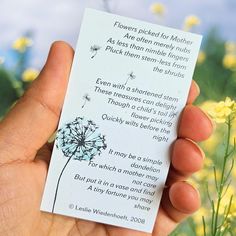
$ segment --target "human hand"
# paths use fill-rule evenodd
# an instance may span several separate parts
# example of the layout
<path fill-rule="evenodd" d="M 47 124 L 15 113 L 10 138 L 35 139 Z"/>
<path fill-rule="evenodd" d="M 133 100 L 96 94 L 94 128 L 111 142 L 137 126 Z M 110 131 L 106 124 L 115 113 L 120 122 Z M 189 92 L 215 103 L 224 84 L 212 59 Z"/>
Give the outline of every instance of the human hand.
<path fill-rule="evenodd" d="M 39 210 L 51 155 L 51 146 L 46 142 L 57 127 L 62 107 L 74 53 L 72 48 L 63 42 L 57 42 L 52 45 L 46 64 L 39 76 L 33 83 L 30 88 L 19 101 L 0 124 L 0 236 L 87 236 L 149 236 L 150 234 L 98 223 L 57 215 L 42 212 Z M 197 86 L 193 81 L 187 104 L 181 116 L 178 133 L 178 138 L 172 148 L 172 162 L 167 182 L 167 186 L 164 191 L 154 230 L 152 236 L 166 236 L 175 228 L 178 223 L 198 209 L 200 205 L 200 198 L 198 193 L 192 186 L 185 182 L 190 175 L 200 169 L 203 163 L 203 153 L 193 141 L 201 141 L 209 137 L 212 131 L 212 124 L 208 117 L 198 108 L 191 104 L 199 93 Z"/>

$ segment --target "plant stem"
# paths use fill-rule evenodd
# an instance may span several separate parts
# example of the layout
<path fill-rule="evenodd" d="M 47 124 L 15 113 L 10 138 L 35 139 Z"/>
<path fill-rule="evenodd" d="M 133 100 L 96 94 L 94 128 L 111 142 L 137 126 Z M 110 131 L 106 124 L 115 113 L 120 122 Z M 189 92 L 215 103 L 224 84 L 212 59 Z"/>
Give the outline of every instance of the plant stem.
<path fill-rule="evenodd" d="M 224 158 L 223 163 L 222 171 L 221 175 L 219 188 L 218 195 L 216 210 L 215 215 L 213 218 L 213 222 L 214 228 L 213 226 L 214 231 L 212 232 L 214 236 L 216 236 L 218 233 L 218 226 L 219 214 L 219 210 L 221 203 L 222 197 L 223 197 L 222 195 L 224 187 L 226 166 L 229 154 L 230 137 L 231 135 L 231 120 L 229 116 L 227 124 L 227 133 L 226 146 Z"/>
<path fill-rule="evenodd" d="M 74 152 L 69 159 L 67 161 L 60 174 L 58 179 L 55 193 L 54 198 L 53 206 L 52 209 L 52 213 L 54 213 L 55 206 L 58 192 L 60 181 L 63 174 L 68 164 L 72 158 L 74 154 Z"/>

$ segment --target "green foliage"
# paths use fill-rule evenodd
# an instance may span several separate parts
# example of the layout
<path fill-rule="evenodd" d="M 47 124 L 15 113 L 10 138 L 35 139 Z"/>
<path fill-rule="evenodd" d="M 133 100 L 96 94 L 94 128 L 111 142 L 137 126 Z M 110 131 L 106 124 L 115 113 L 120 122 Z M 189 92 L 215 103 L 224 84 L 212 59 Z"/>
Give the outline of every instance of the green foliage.
<path fill-rule="evenodd" d="M 18 94 L 16 88 L 14 88 L 14 83 L 12 83 L 12 79 L 9 73 L 5 70 L 1 68 L 0 69 L 0 117 L 4 116 L 10 107 L 18 98 Z"/>
<path fill-rule="evenodd" d="M 223 59 L 225 55 L 225 42 L 219 35 L 216 29 L 212 29 L 209 33 L 205 38 L 203 45 L 203 50 L 206 55 L 206 60 L 201 64 L 196 67 L 194 78 L 200 86 L 201 90 L 201 96 L 198 98 L 197 103 L 200 103 L 207 100 L 212 100 L 217 101 L 224 100 L 226 96 L 228 96 L 234 99 L 236 98 L 236 74 L 232 70 L 226 69 L 223 65 Z"/>

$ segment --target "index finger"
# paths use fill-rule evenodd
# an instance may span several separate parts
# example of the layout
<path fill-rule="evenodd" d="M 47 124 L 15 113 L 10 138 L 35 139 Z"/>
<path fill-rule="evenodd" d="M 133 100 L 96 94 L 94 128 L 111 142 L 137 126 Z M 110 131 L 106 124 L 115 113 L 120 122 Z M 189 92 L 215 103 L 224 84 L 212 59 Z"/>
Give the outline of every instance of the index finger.
<path fill-rule="evenodd" d="M 190 104 L 194 102 L 197 97 L 198 97 L 200 93 L 200 89 L 196 82 L 193 80 L 192 81 L 192 82 L 189 93 L 187 101 L 187 104 Z"/>

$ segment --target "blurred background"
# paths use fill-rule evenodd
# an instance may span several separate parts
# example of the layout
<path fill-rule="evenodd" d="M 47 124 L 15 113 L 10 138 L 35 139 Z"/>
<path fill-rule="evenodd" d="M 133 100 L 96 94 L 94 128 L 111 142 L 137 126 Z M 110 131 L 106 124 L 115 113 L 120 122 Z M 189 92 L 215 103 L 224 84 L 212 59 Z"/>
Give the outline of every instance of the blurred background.
<path fill-rule="evenodd" d="M 51 43 L 56 40 L 64 40 L 68 42 L 75 48 L 76 43 L 79 33 L 82 16 L 85 7 L 90 7 L 154 23 L 201 34 L 204 36 L 201 51 L 199 55 L 194 77 L 201 89 L 201 95 L 195 103 L 207 111 L 216 102 L 222 101 L 228 96 L 235 100 L 236 96 L 236 0 L 168 0 L 164 1 L 142 0 L 86 0 L 33 0 L 0 0 L 1 13 L 0 18 L 0 119 L 4 117 L 8 110 L 19 98 L 36 77 L 43 66 Z M 222 162 L 225 145 L 225 129 L 224 124 L 218 124 L 212 137 L 201 145 L 206 153 L 205 168 L 193 177 L 192 182 L 201 190 L 203 206 L 195 215 L 180 225 L 173 235 L 204 235 L 203 228 L 202 215 L 211 216 L 205 183 L 213 183 L 222 170 Z M 227 234 L 220 235 L 236 235 L 236 200 L 230 196 L 235 195 L 235 190 L 236 171 L 234 166 L 230 173 L 230 181 L 224 201 L 221 201 L 222 209 L 219 214 L 225 215 L 224 207 L 230 202 L 230 206 L 225 227 L 230 229 Z M 233 138 L 236 133 L 236 121 L 232 128 L 233 132 L 230 143 L 233 147 Z M 213 188 L 208 190 L 213 197 L 218 195 Z"/>

